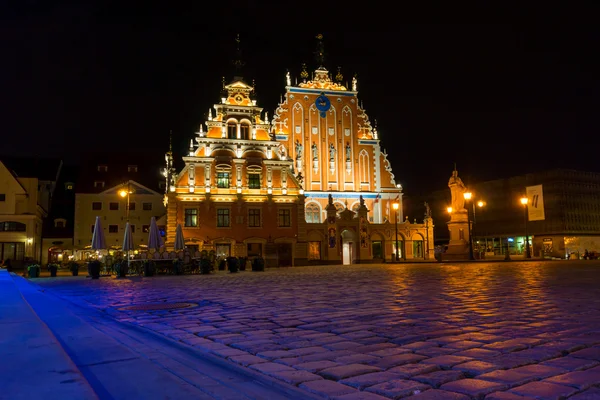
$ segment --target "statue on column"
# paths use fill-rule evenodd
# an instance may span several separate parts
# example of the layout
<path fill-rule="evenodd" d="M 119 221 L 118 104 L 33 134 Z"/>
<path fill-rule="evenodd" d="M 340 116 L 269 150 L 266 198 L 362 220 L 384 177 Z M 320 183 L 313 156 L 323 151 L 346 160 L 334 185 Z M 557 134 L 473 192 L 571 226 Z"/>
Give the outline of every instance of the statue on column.
<path fill-rule="evenodd" d="M 450 180 L 449 178 L 448 186 L 451 191 L 451 206 L 454 211 L 460 211 L 464 210 L 464 194 L 467 190 L 465 186 L 460 177 L 458 177 L 458 173 L 455 167 Z"/>
<path fill-rule="evenodd" d="M 330 162 L 333 162 L 335 159 L 335 151 L 336 151 L 332 143 L 330 143 L 329 152 L 330 158 Z"/>
<path fill-rule="evenodd" d="M 346 151 L 346 161 L 350 161 L 351 159 L 351 148 L 349 143 L 347 141 L 345 149 Z"/>
<path fill-rule="evenodd" d="M 318 151 L 317 146 L 314 141 L 311 148 L 312 150 L 313 161 L 314 160 L 318 160 Z"/>

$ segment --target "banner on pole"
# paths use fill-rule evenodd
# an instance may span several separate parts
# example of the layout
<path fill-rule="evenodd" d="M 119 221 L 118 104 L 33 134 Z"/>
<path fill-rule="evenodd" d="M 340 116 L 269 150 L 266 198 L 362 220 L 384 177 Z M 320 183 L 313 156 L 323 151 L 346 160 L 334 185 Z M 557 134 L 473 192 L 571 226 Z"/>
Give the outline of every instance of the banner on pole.
<path fill-rule="evenodd" d="M 528 200 L 528 221 L 534 221 L 545 220 L 544 204 L 543 195 L 543 189 L 541 184 L 539 185 L 526 187 L 526 193 Z"/>

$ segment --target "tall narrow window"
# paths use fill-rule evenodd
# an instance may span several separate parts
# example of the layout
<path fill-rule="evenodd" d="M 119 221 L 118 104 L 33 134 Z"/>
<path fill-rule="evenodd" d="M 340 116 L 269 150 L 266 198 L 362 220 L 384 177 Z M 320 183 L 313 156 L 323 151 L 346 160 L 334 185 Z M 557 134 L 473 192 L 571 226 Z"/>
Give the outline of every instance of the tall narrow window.
<path fill-rule="evenodd" d="M 245 123 L 240 125 L 240 138 L 244 140 L 249 140 L 250 136 L 250 126 L 247 124 Z"/>
<path fill-rule="evenodd" d="M 217 227 L 229 227 L 230 225 L 230 210 L 228 209 L 217 209 Z"/>
<path fill-rule="evenodd" d="M 260 209 L 252 209 L 248 210 L 248 221 L 249 227 L 260 227 L 261 225 L 260 213 Z"/>
<path fill-rule="evenodd" d="M 230 139 L 236 139 L 237 137 L 237 124 L 231 122 L 227 124 L 227 137 Z"/>
<path fill-rule="evenodd" d="M 371 179 L 369 175 L 370 168 L 369 167 L 369 157 L 367 152 L 363 149 L 360 153 L 359 158 L 359 173 L 360 183 L 368 183 L 372 180 Z"/>
<path fill-rule="evenodd" d="M 185 209 L 185 218 L 184 225 L 187 227 L 197 227 L 198 225 L 198 210 L 194 208 L 195 209 Z"/>
<path fill-rule="evenodd" d="M 291 210 L 289 209 L 280 209 L 278 212 L 278 226 L 281 227 L 291 227 Z"/>
<path fill-rule="evenodd" d="M 218 172 L 217 175 L 217 187 L 220 188 L 229 188 L 230 186 L 230 173 L 226 172 Z"/>

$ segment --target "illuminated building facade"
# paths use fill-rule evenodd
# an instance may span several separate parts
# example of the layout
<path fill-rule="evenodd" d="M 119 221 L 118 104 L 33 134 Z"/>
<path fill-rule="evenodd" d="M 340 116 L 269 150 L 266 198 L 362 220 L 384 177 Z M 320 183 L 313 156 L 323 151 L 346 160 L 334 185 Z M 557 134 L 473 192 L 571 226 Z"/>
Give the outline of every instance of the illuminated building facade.
<path fill-rule="evenodd" d="M 174 243 L 176 224 L 181 224 L 189 245 L 198 249 L 215 250 L 218 256 L 237 255 L 246 256 L 261 255 L 274 265 L 299 265 L 311 262 L 345 263 L 390 260 L 395 253 L 396 229 L 394 218 L 398 219 L 398 254 L 402 259 L 425 258 L 433 245 L 433 224 L 430 217 L 419 223 L 402 220 L 402 188 L 395 180 L 386 152 L 381 150 L 378 134 L 358 100 L 357 79 L 353 78 L 351 90 L 342 85 L 341 72 L 333 80 L 323 64 L 322 42 L 319 36 L 318 66 L 311 81 L 305 66 L 302 71 L 300 83 L 292 85 L 290 73 L 286 74 L 286 92 L 271 121 L 253 97 L 254 88 L 239 77 L 223 87 L 221 102 L 210 108 L 205 130 L 203 123 L 190 145 L 188 155 L 184 157 L 185 166 L 179 173 L 173 169 L 173 154 L 167 152 L 167 243 Z M 393 210 L 393 203 L 398 203 L 399 209 Z"/>

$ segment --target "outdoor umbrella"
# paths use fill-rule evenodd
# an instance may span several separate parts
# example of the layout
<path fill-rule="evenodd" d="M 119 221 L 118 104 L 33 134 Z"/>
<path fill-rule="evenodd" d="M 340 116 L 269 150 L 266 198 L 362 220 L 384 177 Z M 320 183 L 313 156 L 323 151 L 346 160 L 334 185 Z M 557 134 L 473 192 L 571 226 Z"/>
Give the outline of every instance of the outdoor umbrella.
<path fill-rule="evenodd" d="M 185 242 L 182 230 L 182 228 L 181 224 L 178 224 L 176 230 L 176 234 L 175 238 L 174 247 L 175 251 L 179 250 L 183 250 L 185 247 Z"/>
<path fill-rule="evenodd" d="M 93 234 L 92 238 L 91 249 L 94 250 L 103 250 L 107 248 L 105 236 L 102 227 L 100 217 L 96 216 Z"/>
<path fill-rule="evenodd" d="M 163 246 L 163 241 L 158 228 L 155 217 L 152 217 L 150 226 L 149 230 L 148 245 L 148 249 L 153 249 L 157 251 Z"/>
<path fill-rule="evenodd" d="M 130 256 L 129 252 L 134 248 L 132 232 L 131 231 L 131 227 L 128 221 L 126 224 L 122 250 L 126 252 L 127 256 L 127 262 L 128 270 L 129 272 L 130 262 Z"/>

